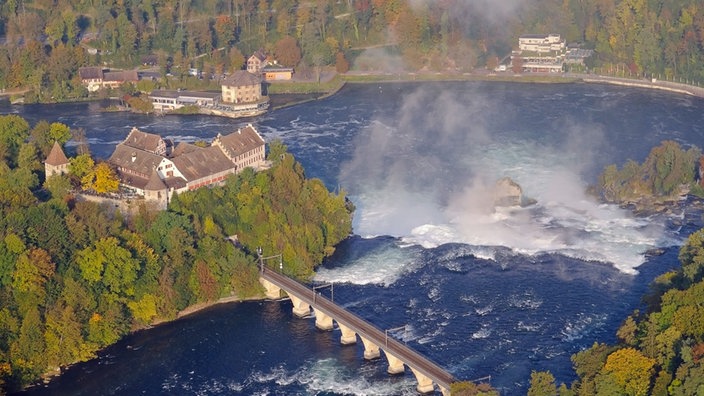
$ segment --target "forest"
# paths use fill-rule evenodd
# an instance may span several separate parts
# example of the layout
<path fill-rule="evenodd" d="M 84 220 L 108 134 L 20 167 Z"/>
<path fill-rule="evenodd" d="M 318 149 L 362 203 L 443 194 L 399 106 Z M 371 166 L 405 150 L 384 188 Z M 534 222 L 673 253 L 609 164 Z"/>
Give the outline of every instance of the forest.
<path fill-rule="evenodd" d="M 639 164 L 632 160 L 627 161 L 620 169 L 614 164 L 607 166 L 599 177 L 599 182 L 596 189 L 600 199 L 609 202 L 621 204 L 628 203 L 655 203 L 667 201 L 676 201 L 683 195 L 690 194 L 704 198 L 704 192 L 700 179 L 700 170 L 704 168 L 704 161 L 701 150 L 695 146 L 684 150 L 676 141 L 664 141 L 658 146 L 653 148 L 643 163 Z"/>
<path fill-rule="evenodd" d="M 277 58 L 280 63 L 300 71 L 323 66 L 335 66 L 343 73 L 351 66 L 357 69 L 380 68 L 386 71 L 413 71 L 466 72 L 495 65 L 515 48 L 519 35 L 558 33 L 567 41 L 596 51 L 586 66 L 603 71 L 618 71 L 626 75 L 675 79 L 697 84 L 704 81 L 704 9 L 697 0 L 536 0 L 499 2 L 451 0 L 409 1 L 405 0 L 6 0 L 0 5 L 0 89 L 28 89 L 30 100 L 57 101 L 82 98 L 88 95 L 78 79 L 77 68 L 91 64 L 123 69 L 152 64 L 182 83 L 190 66 L 205 71 L 205 78 L 241 68 L 246 58 L 256 50 L 263 49 Z M 138 89 L 149 91 L 154 85 L 146 83 Z"/>
<path fill-rule="evenodd" d="M 39 137 L 54 135 L 58 141 L 67 140 L 65 124 L 42 122 L 32 127 L 18 115 L 0 115 L 0 210 L 0 391 L 14 391 L 35 381 L 43 374 L 59 372 L 61 367 L 92 358 L 98 350 L 115 342 L 129 332 L 166 320 L 174 319 L 181 310 L 196 304 L 213 302 L 223 297 L 246 298 L 260 295 L 256 249 L 261 246 L 265 254 L 281 254 L 285 274 L 305 280 L 351 231 L 353 205 L 347 200 L 344 192 L 330 193 L 319 179 L 306 179 L 303 168 L 280 142 L 273 142 L 268 149 L 273 168 L 260 172 L 247 169 L 229 179 L 222 187 L 204 188 L 174 196 L 170 211 L 155 211 L 142 204 L 135 213 L 127 215 L 105 206 L 79 199 L 77 192 L 95 189 L 75 173 L 87 169 L 82 155 L 70 158 L 69 175 L 55 175 L 45 180 L 39 157 L 48 144 Z M 88 173 L 105 163 L 98 162 L 88 166 Z M 237 244 L 227 237 L 237 235 Z"/>

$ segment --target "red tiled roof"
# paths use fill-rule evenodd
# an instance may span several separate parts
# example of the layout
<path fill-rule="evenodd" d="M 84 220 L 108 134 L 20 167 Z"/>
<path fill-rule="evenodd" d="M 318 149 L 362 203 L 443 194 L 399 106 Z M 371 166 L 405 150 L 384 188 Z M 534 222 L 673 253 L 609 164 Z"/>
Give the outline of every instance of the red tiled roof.
<path fill-rule="evenodd" d="M 223 153 L 219 148 L 211 146 L 212 147 L 203 148 L 185 153 L 172 159 L 175 166 L 189 182 L 197 180 L 210 175 L 233 169 L 234 165 Z"/>
<path fill-rule="evenodd" d="M 258 59 L 262 62 L 264 62 L 267 58 L 266 54 L 264 53 L 263 49 L 258 49 L 260 50 L 255 51 L 251 57 L 254 57 Z"/>
<path fill-rule="evenodd" d="M 53 146 L 50 152 L 45 161 L 46 164 L 54 166 L 64 165 L 69 163 L 68 159 L 65 155 L 60 145 L 55 141 Z"/>
<path fill-rule="evenodd" d="M 247 125 L 247 126 L 227 135 L 218 135 L 212 145 L 219 145 L 230 159 L 254 149 L 265 144 L 264 140 L 257 132 L 252 125 Z"/>
<path fill-rule="evenodd" d="M 103 71 L 101 67 L 90 66 L 92 67 L 83 67 L 79 68 L 79 75 L 82 80 L 99 79 L 103 80 Z"/>
<path fill-rule="evenodd" d="M 148 183 L 144 186 L 144 190 L 157 191 L 165 190 L 167 187 L 160 177 L 159 177 L 158 173 L 156 169 L 154 169 L 149 179 Z"/>
<path fill-rule="evenodd" d="M 238 70 L 226 78 L 222 83 L 223 85 L 228 86 L 240 87 L 243 86 L 256 85 L 261 83 L 261 78 L 247 71 L 242 70 Z"/>
<path fill-rule="evenodd" d="M 131 147 L 155 153 L 162 139 L 160 135 L 153 134 L 140 131 L 136 128 L 133 128 L 130 132 L 126 138 L 123 143 L 124 144 Z"/>
<path fill-rule="evenodd" d="M 186 142 L 179 142 L 174 149 L 171 155 L 172 157 L 176 157 L 192 151 L 198 150 L 202 147 L 199 147 L 193 144 Z"/>
<path fill-rule="evenodd" d="M 115 71 L 105 72 L 103 75 L 103 81 L 127 82 L 134 82 L 138 81 L 138 74 L 136 70 L 128 70 L 126 71 Z"/>
<path fill-rule="evenodd" d="M 140 175 L 146 179 L 151 174 L 153 170 L 157 168 L 164 158 L 162 156 L 138 149 L 133 148 L 121 143 L 116 148 L 108 162 L 118 167 L 121 167 L 132 171 Z"/>

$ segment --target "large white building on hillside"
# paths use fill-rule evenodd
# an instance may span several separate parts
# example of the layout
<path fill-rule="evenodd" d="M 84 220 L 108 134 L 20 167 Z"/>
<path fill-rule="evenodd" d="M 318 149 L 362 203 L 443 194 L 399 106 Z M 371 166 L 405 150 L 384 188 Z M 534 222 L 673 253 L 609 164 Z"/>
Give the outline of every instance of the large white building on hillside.
<path fill-rule="evenodd" d="M 537 35 L 539 34 L 527 34 L 519 37 L 519 51 L 525 51 L 541 53 L 560 52 L 564 51 L 566 47 L 565 42 L 559 34 Z"/>
<path fill-rule="evenodd" d="M 565 43 L 558 34 L 539 35 L 537 34 L 527 34 L 519 37 L 519 50 L 514 52 L 511 57 L 513 66 L 520 64 L 520 69 L 524 72 L 546 72 L 557 73 L 562 72 L 566 48 Z"/>

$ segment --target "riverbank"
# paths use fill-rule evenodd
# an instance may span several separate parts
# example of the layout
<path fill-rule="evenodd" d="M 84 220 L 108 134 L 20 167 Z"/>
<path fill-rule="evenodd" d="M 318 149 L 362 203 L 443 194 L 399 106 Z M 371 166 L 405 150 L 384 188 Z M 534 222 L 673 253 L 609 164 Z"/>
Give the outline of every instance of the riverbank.
<path fill-rule="evenodd" d="M 598 83 L 624 86 L 640 88 L 654 89 L 704 98 L 704 88 L 685 84 L 667 81 L 662 81 L 655 79 L 649 80 L 638 80 L 623 78 L 606 76 L 588 75 L 580 75 L 580 79 L 587 83 Z"/>
<path fill-rule="evenodd" d="M 380 83 L 422 81 L 474 81 L 497 82 L 546 83 L 573 83 L 578 82 L 607 84 L 660 90 L 704 98 L 704 87 L 695 86 L 681 83 L 651 79 L 651 80 L 578 73 L 525 73 L 517 74 L 510 72 L 501 72 L 497 73 L 483 72 L 461 73 L 383 73 L 361 72 L 351 72 L 343 76 L 344 82 L 359 83 Z"/>
<path fill-rule="evenodd" d="M 258 301 L 266 299 L 267 298 L 263 295 L 243 298 L 238 296 L 233 296 L 223 297 L 214 301 L 198 303 L 185 308 L 177 313 L 176 318 L 171 320 L 167 319 L 157 321 L 151 324 L 154 326 L 164 323 L 166 323 L 185 317 L 216 305 L 235 302 Z"/>

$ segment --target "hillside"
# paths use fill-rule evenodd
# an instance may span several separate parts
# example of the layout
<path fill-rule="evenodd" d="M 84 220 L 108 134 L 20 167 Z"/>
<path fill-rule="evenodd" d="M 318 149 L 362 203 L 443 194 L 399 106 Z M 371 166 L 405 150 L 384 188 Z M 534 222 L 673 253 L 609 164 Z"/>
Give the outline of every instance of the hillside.
<path fill-rule="evenodd" d="M 452 0 L 423 2 L 368 0 L 329 1 L 265 0 L 179 0 L 127 0 L 116 2 L 73 0 L 10 0 L 0 5 L 0 89 L 31 88 L 30 100 L 53 101 L 84 97 L 88 94 L 77 79 L 77 68 L 88 64 L 125 69 L 148 64 L 174 76 L 171 81 L 157 83 L 167 87 L 187 84 L 189 68 L 205 71 L 203 86 L 207 86 L 210 77 L 241 68 L 249 55 L 260 48 L 273 55 L 285 66 L 295 66 L 300 73 L 335 64 L 341 72 L 351 66 L 356 69 L 462 71 L 494 66 L 516 47 L 518 35 L 558 33 L 569 43 L 577 43 L 596 51 L 587 67 L 627 75 L 696 82 L 702 79 L 704 60 L 704 9 L 695 1 L 653 3 L 629 0 L 588 0 L 504 2 L 500 5 Z M 125 87 L 123 91 L 150 90 L 157 85 L 145 81 L 140 87 Z"/>

